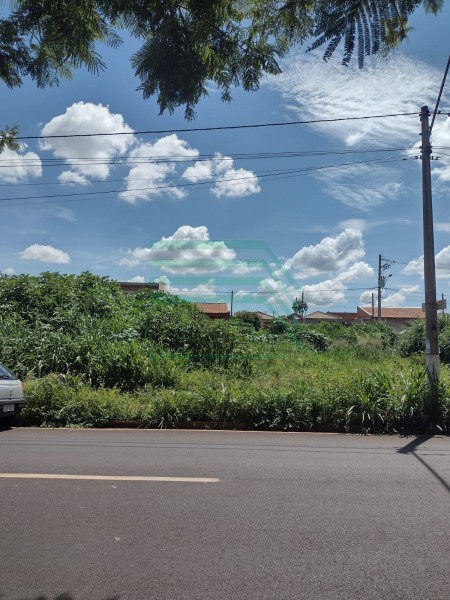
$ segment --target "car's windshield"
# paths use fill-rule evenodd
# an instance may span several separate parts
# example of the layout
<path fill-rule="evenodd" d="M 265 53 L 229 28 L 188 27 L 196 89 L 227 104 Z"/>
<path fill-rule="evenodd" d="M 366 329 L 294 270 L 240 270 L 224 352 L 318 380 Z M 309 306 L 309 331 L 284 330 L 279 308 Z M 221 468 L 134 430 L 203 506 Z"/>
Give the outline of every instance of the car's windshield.
<path fill-rule="evenodd" d="M 12 373 L 5 367 L 0 363 L 0 379 L 16 379 L 16 378 L 13 373 Z"/>

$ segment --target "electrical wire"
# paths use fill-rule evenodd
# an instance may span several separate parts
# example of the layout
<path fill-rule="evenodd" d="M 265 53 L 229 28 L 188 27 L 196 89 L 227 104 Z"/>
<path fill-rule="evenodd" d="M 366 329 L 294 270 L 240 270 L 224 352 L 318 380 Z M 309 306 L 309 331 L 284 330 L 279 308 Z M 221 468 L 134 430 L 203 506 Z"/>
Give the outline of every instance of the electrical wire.
<path fill-rule="evenodd" d="M 415 112 L 409 112 L 407 113 L 397 113 L 370 115 L 355 117 L 326 118 L 322 119 L 314 119 L 285 122 L 277 122 L 253 124 L 246 124 L 226 126 L 219 126 L 195 128 L 162 129 L 158 130 L 150 130 L 119 132 L 75 134 L 28 136 L 17 136 L 15 140 L 31 140 L 54 139 L 79 138 L 96 137 L 107 137 L 119 135 L 138 135 L 161 134 L 216 131 L 259 128 L 289 126 L 307 124 L 353 121 L 372 119 L 397 117 L 404 116 L 417 116 L 421 113 Z"/>
<path fill-rule="evenodd" d="M 150 192 L 160 190 L 167 190 L 184 188 L 197 189 L 203 189 L 203 186 L 212 187 L 220 183 L 242 182 L 248 180 L 254 181 L 260 179 L 267 181 L 279 179 L 286 179 L 316 172 L 341 168 L 351 168 L 361 165 L 366 165 L 390 163 L 399 161 L 404 159 L 374 159 L 366 161 L 357 161 L 349 163 L 343 163 L 336 165 L 330 165 L 283 171 L 276 171 L 257 173 L 244 177 L 211 180 L 203 182 L 184 183 L 180 183 L 173 185 L 150 186 L 141 188 L 113 190 L 96 191 L 86 192 L 75 192 L 63 194 L 51 194 L 47 195 L 0 198 L 0 202 L 10 202 L 14 205 L 21 206 L 26 205 L 15 202 L 22 200 L 35 200 L 57 198 L 77 198 L 97 196 L 99 194 L 123 194 L 141 191 Z M 32 204 L 44 204 L 44 202 Z M 168 179 L 169 182 L 174 179 Z"/>

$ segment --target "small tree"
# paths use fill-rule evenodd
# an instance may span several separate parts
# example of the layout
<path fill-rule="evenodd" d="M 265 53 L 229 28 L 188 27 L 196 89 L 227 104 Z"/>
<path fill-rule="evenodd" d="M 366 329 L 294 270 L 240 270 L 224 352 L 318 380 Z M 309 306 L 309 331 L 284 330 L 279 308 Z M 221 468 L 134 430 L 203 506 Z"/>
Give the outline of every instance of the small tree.
<path fill-rule="evenodd" d="M 250 324 L 256 330 L 260 330 L 262 325 L 261 320 L 257 312 L 249 311 L 240 311 L 235 313 L 234 317 L 242 322 Z"/>
<path fill-rule="evenodd" d="M 306 302 L 302 300 L 299 300 L 296 298 L 292 305 L 292 309 L 294 313 L 298 315 L 302 318 L 307 311 L 308 310 L 308 306 Z"/>

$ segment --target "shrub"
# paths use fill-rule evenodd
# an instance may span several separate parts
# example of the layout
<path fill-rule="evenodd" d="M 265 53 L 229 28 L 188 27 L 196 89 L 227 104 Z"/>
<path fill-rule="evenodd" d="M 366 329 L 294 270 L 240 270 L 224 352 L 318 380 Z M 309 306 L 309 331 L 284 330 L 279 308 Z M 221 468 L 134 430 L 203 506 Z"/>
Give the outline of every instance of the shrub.
<path fill-rule="evenodd" d="M 262 321 L 257 312 L 245 311 L 240 311 L 235 314 L 233 318 L 240 322 L 250 324 L 253 328 L 253 329 L 257 331 L 261 329 L 262 325 Z"/>

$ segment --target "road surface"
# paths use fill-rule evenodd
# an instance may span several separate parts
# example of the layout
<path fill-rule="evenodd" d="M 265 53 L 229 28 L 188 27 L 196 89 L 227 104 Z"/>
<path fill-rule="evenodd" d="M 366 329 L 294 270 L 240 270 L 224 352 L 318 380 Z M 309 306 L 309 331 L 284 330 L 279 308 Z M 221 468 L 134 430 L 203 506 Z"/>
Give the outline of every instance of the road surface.
<path fill-rule="evenodd" d="M 290 433 L 188 431 L 15 429 L 0 432 L 0 600 L 301 600 L 448 600 L 450 596 L 450 437 L 412 438 Z"/>

